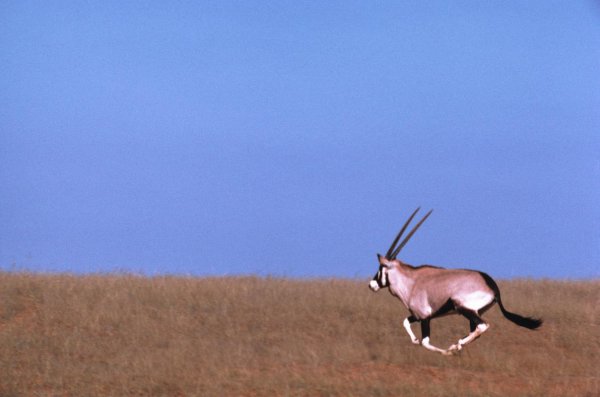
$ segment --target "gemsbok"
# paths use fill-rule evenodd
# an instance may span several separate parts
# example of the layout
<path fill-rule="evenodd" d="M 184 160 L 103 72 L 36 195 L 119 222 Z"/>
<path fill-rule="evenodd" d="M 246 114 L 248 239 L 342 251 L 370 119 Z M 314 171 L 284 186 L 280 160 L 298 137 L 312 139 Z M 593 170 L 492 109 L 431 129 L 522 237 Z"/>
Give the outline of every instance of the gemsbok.
<path fill-rule="evenodd" d="M 476 339 L 489 328 L 489 324 L 480 316 L 497 302 L 504 317 L 516 324 L 529 329 L 536 329 L 542 324 L 542 320 L 523 316 L 510 312 L 503 306 L 498 285 L 488 274 L 479 271 L 458 269 L 448 269 L 427 265 L 413 267 L 395 258 L 416 231 L 429 216 L 432 210 L 427 213 L 414 227 L 400 244 L 396 246 L 402 235 L 420 208 L 417 208 L 405 223 L 392 243 L 385 256 L 378 255 L 379 269 L 369 284 L 370 289 L 375 292 L 385 287 L 406 306 L 410 315 L 404 319 L 403 325 L 414 344 L 420 344 L 427 349 L 447 355 L 451 355 L 459 351 L 466 345 Z M 460 314 L 470 321 L 470 333 L 447 349 L 441 349 L 430 344 L 430 321 L 434 318 L 452 314 Z M 411 329 L 411 323 L 420 322 L 422 339 L 418 339 Z"/>

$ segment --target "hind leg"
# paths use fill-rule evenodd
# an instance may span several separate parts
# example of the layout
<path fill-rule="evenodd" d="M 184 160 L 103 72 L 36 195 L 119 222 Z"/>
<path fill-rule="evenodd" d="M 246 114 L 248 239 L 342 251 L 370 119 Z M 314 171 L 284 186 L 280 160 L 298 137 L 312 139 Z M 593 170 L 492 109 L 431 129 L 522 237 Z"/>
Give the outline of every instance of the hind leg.
<path fill-rule="evenodd" d="M 460 351 L 462 348 L 464 346 L 478 338 L 482 334 L 489 329 L 489 324 L 482 319 L 477 312 L 469 310 L 460 310 L 459 313 L 466 317 L 469 321 L 470 325 L 470 333 L 466 336 L 458 341 L 458 343 L 453 345 L 449 347 L 448 351 Z"/>

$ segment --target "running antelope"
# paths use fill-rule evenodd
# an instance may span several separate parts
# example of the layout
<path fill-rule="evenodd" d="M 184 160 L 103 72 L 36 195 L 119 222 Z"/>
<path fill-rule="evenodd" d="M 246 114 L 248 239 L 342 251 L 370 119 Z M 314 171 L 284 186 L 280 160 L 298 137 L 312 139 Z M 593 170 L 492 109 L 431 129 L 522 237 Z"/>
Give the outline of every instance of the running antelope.
<path fill-rule="evenodd" d="M 489 328 L 489 324 L 480 316 L 497 302 L 503 315 L 509 320 L 520 326 L 530 329 L 536 329 L 542 324 L 542 320 L 523 316 L 510 312 L 503 306 L 498 286 L 490 276 L 482 272 L 473 270 L 446 269 L 427 265 L 416 267 L 406 264 L 396 258 L 399 252 L 431 213 L 431 210 L 418 222 L 402 242 L 396 247 L 399 240 L 419 209 L 417 208 L 402 227 L 385 256 L 378 255 L 379 269 L 369 284 L 370 289 L 375 292 L 382 288 L 389 287 L 390 293 L 400 299 L 411 314 L 403 320 L 403 325 L 414 344 L 420 344 L 428 350 L 448 355 L 458 352 L 467 344 L 475 340 Z M 447 349 L 441 349 L 430 344 L 430 321 L 434 318 L 451 314 L 460 314 L 470 321 L 470 333 Z M 420 322 L 423 340 L 419 340 L 413 332 L 410 323 Z"/>

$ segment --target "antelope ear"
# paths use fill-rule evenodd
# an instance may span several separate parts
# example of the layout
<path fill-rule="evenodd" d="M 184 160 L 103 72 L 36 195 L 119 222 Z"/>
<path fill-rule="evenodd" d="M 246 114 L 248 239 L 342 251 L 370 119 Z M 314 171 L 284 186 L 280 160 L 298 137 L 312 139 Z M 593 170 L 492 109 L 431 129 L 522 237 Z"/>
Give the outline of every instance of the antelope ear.
<path fill-rule="evenodd" d="M 379 254 L 377 254 L 379 264 L 383 266 L 388 267 L 390 266 L 390 262 L 386 257 L 382 256 Z"/>

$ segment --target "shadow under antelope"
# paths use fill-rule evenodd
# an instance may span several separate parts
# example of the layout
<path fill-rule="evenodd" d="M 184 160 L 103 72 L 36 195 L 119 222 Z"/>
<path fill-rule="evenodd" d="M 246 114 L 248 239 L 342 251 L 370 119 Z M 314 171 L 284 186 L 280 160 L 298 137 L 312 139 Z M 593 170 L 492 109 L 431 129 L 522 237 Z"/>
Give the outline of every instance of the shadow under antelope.
<path fill-rule="evenodd" d="M 417 208 L 405 223 L 392 243 L 385 256 L 378 255 L 379 269 L 369 284 L 370 289 L 375 292 L 387 286 L 391 294 L 399 299 L 411 313 L 404 319 L 403 325 L 414 344 L 420 344 L 429 350 L 447 355 L 453 354 L 459 351 L 466 345 L 476 339 L 489 328 L 489 324 L 480 316 L 497 302 L 504 317 L 516 324 L 529 329 L 535 329 L 541 326 L 543 320 L 524 316 L 510 312 L 503 306 L 498 285 L 488 274 L 479 271 L 459 269 L 448 269 L 427 265 L 416 267 L 406 264 L 396 258 L 399 252 L 431 213 L 432 209 L 419 221 L 400 244 L 396 247 L 402 235 L 420 208 Z M 447 349 L 442 349 L 430 344 L 430 321 L 434 318 L 450 314 L 460 314 L 469 320 L 470 328 L 469 334 Z M 422 339 L 418 339 L 412 330 L 410 324 L 415 322 L 420 322 Z"/>

